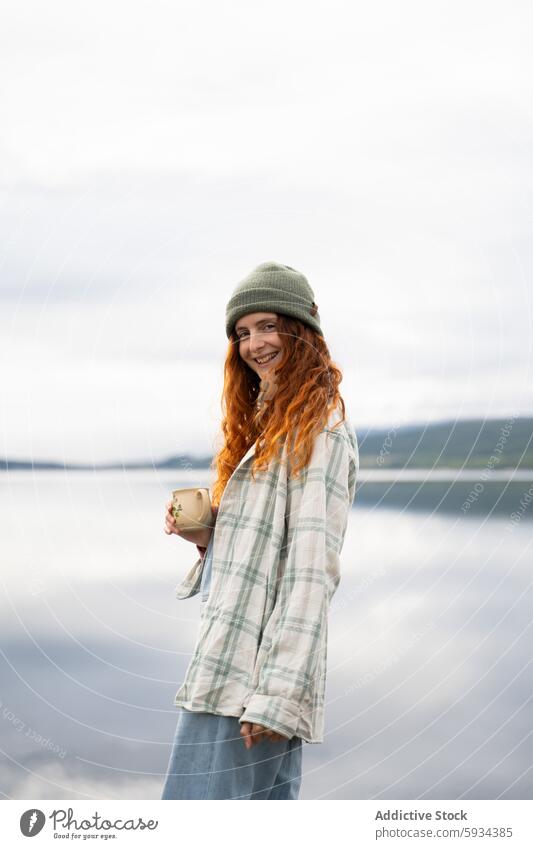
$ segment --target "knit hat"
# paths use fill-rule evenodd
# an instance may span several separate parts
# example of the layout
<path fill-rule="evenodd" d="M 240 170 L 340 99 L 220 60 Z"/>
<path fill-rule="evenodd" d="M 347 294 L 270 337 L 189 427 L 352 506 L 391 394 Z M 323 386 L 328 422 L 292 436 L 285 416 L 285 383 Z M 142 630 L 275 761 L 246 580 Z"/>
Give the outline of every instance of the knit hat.
<path fill-rule="evenodd" d="M 323 336 L 317 306 L 314 301 L 314 294 L 305 276 L 291 267 L 273 262 L 266 262 L 259 265 L 245 278 L 236 287 L 226 307 L 226 332 L 229 339 L 238 319 L 247 314 L 261 311 L 277 313 L 295 317 L 308 325 Z"/>

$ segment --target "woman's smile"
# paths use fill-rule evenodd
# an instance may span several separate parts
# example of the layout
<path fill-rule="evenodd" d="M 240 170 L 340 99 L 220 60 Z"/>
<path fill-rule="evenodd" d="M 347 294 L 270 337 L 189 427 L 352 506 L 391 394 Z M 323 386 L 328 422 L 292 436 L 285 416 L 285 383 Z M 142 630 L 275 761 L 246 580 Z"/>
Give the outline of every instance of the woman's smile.
<path fill-rule="evenodd" d="M 258 358 L 254 358 L 255 363 L 261 368 L 269 365 L 276 359 L 280 352 L 278 351 L 276 352 L 269 352 L 269 354 L 264 355 Z"/>

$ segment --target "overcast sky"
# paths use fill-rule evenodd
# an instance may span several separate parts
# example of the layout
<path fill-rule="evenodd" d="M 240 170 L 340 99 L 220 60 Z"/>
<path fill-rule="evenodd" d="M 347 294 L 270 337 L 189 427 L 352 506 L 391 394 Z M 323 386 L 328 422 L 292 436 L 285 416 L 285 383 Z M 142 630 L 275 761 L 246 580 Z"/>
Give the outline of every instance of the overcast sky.
<path fill-rule="evenodd" d="M 156 459 L 179 452 L 211 453 L 218 430 L 225 346 L 224 309 L 234 287 L 258 263 L 274 259 L 303 271 L 314 290 L 326 340 L 345 377 L 341 389 L 354 427 L 532 413 L 532 216 L 533 64 L 530 45 L 533 14 L 528 3 L 462 2 L 204 2 L 47 2 L 4 0 L 0 42 L 0 172 L 1 204 L 0 350 L 2 357 L 1 452 L 11 458 L 85 461 Z"/>

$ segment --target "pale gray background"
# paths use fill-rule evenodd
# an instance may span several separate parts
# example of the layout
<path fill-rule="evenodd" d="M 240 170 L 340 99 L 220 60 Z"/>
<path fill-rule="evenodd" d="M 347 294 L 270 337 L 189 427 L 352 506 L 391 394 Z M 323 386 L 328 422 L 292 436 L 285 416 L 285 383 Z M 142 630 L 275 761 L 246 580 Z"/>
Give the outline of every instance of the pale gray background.
<path fill-rule="evenodd" d="M 0 260 L 1 451 L 11 459 L 95 462 L 158 459 L 183 452 L 210 454 L 217 435 L 225 349 L 224 307 L 234 285 L 259 262 L 273 259 L 305 271 L 315 291 L 328 344 L 345 374 L 341 388 L 355 429 L 471 417 L 531 415 L 531 250 L 532 116 L 531 8 L 527 3 L 463 2 L 127 2 L 10 2 L 0 26 Z M 301 798 L 532 798 L 531 687 L 531 505 L 510 522 L 532 479 L 490 480 L 484 487 L 502 487 L 499 510 L 465 514 L 424 501 L 423 469 L 417 510 L 408 499 L 391 508 L 365 498 L 363 474 L 342 553 L 342 580 L 331 611 L 325 743 L 305 748 Z M 0 475 L 1 600 L 0 794 L 9 799 L 159 798 L 175 726 L 174 698 L 192 651 L 198 624 L 198 598 L 178 603 L 173 590 L 197 556 L 191 544 L 163 534 L 164 503 L 173 487 L 209 484 L 207 473 L 150 470 L 107 473 L 9 471 Z M 443 499 L 459 472 L 440 482 Z"/>
<path fill-rule="evenodd" d="M 8 457 L 97 462 L 212 450 L 220 417 L 225 305 L 234 286 L 259 262 L 273 259 L 304 271 L 315 291 L 326 339 L 344 372 L 343 391 L 355 426 L 478 416 L 531 415 L 531 225 L 533 81 L 530 36 L 533 13 L 527 3 L 463 2 L 286 2 L 176 3 L 28 1 L 7 0 L 0 32 L 0 163 L 2 252 L 0 332 L 3 359 L 1 438 Z"/>

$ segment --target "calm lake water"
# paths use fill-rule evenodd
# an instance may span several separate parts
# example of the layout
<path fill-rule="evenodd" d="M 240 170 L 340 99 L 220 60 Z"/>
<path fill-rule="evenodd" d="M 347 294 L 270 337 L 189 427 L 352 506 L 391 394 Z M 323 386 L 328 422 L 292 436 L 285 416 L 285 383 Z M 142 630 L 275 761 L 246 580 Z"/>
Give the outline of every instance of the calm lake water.
<path fill-rule="evenodd" d="M 396 472 L 367 475 L 362 471 L 341 557 L 342 579 L 330 613 L 325 743 L 304 746 L 301 799 L 531 799 L 533 795 L 533 654 L 532 603 L 533 475 L 494 475 L 485 483 L 478 473 L 406 476 Z M 0 792 L 10 799 L 159 799 L 177 718 L 173 700 L 193 649 L 198 627 L 200 599 L 176 600 L 173 589 L 197 558 L 195 546 L 163 532 L 165 503 L 172 488 L 210 484 L 209 472 L 131 471 L 116 472 L 3 472 L 0 478 L 1 597 Z"/>

